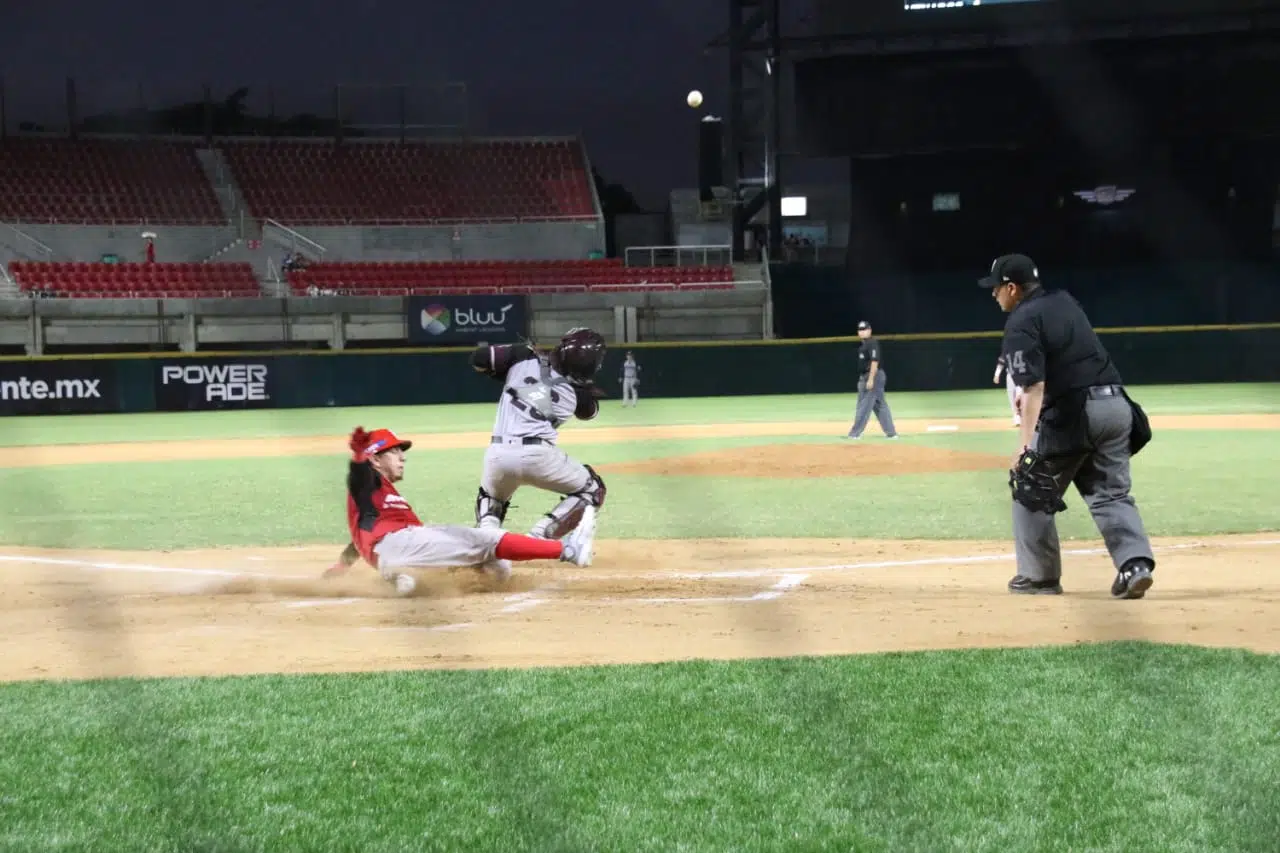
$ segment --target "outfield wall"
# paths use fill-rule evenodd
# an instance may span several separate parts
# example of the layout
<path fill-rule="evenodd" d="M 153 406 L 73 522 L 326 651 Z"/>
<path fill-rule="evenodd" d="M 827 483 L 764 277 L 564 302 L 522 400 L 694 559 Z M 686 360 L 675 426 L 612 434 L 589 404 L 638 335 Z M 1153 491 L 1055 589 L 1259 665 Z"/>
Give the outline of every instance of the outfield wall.
<path fill-rule="evenodd" d="M 0 415 L 290 408 L 491 402 L 496 386 L 469 368 L 467 347 L 447 349 L 346 352 L 182 354 L 79 357 L 11 358 L 0 360 Z M 725 396 L 852 392 L 855 384 L 857 339 L 840 338 L 809 341 L 632 345 L 642 369 L 643 397 Z M 1280 323 L 1254 326 L 1099 330 L 1129 384 L 1280 382 Z M 1000 341 L 996 332 L 963 335 L 885 336 L 882 341 L 889 392 L 989 388 Z M 618 370 L 624 351 L 612 348 L 599 382 L 611 398 L 619 396 Z"/>

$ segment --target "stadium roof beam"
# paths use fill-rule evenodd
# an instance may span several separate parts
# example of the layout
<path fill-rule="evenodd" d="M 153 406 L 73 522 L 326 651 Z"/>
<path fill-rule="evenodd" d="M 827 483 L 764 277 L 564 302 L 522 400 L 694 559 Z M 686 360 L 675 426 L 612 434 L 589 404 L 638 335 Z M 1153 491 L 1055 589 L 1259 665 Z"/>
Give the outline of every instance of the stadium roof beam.
<path fill-rule="evenodd" d="M 782 59 L 780 9 L 781 0 L 729 0 L 730 24 L 728 31 L 720 37 L 729 54 L 729 89 L 726 182 L 733 195 L 732 214 L 732 246 L 735 260 L 743 257 L 746 233 L 751 219 L 768 205 L 769 248 L 776 254 L 781 249 L 781 186 L 778 173 L 777 154 L 780 142 L 780 63 Z M 748 193 L 749 187 L 760 187 L 759 191 Z"/>

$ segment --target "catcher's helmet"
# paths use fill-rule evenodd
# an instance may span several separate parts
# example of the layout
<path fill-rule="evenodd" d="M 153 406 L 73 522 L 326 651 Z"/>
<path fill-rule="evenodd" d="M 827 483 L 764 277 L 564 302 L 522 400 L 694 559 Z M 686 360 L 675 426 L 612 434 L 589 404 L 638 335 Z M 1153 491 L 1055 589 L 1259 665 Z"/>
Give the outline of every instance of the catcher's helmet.
<path fill-rule="evenodd" d="M 606 351 L 606 342 L 602 335 L 595 331 L 584 327 L 569 329 L 552 352 L 552 364 L 558 372 L 580 385 L 589 382 L 602 366 Z"/>

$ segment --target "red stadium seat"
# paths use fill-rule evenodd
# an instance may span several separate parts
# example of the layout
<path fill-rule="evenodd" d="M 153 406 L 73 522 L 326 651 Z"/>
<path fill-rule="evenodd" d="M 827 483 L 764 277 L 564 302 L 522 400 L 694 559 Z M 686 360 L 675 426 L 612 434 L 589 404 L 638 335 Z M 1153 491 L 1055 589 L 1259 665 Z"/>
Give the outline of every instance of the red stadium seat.
<path fill-rule="evenodd" d="M 11 275 L 23 292 L 51 294 L 64 297 L 95 298 L 259 297 L 263 294 L 251 267 L 248 263 L 208 264 L 125 263 L 115 264 L 60 262 L 15 262 L 9 266 Z"/>
<path fill-rule="evenodd" d="M 592 189 L 581 144 L 575 140 L 531 141 L 331 142 L 229 142 L 222 148 L 253 217 L 293 224 L 327 225 L 566 219 L 595 217 Z"/>
<path fill-rule="evenodd" d="M 219 226 L 227 224 L 214 191 L 195 156 L 195 144 L 123 140 L 32 139 L 19 137 L 0 140 L 0 221 L 26 223 L 99 224 L 141 223 Z"/>

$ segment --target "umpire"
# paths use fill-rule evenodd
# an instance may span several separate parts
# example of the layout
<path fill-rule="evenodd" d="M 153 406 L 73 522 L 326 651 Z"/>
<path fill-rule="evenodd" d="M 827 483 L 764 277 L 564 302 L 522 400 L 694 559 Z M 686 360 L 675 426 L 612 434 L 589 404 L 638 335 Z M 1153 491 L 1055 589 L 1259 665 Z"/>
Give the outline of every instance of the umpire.
<path fill-rule="evenodd" d="M 1012 506 L 1017 572 L 1007 586 L 1012 593 L 1060 595 L 1062 564 L 1054 513 L 1067 508 L 1061 499 L 1072 482 L 1086 503 L 1117 570 L 1110 594 L 1116 599 L 1140 599 L 1152 585 L 1155 559 L 1131 491 L 1130 460 L 1152 437 L 1143 409 L 1128 397 L 1118 371 L 1078 302 L 1065 291 L 1043 289 L 1036 264 L 1026 255 L 1014 254 L 998 257 L 979 285 L 989 290 L 1007 316 L 1001 353 L 1015 382 L 1023 391 L 1019 452 L 1011 472 Z"/>
<path fill-rule="evenodd" d="M 870 324 L 864 320 L 858 323 L 857 329 L 861 343 L 858 353 L 859 370 L 858 389 L 854 422 L 848 434 L 849 439 L 860 439 L 872 413 L 876 415 L 879 425 L 887 438 L 896 440 L 897 434 L 889 406 L 884 395 L 887 380 L 883 367 L 880 343 L 873 337 Z"/>

